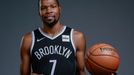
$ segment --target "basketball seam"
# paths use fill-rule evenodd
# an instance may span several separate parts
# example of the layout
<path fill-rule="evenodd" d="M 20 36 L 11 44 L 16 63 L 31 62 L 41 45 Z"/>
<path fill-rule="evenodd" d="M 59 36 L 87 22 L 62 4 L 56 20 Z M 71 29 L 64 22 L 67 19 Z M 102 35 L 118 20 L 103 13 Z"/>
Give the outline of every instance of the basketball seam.
<path fill-rule="evenodd" d="M 106 56 L 104 55 L 111 56 L 116 58 L 120 58 L 115 56 L 105 54 L 99 55 L 92 54 L 94 53 L 94 52 L 98 47 L 94 49 L 93 48 L 92 52 L 90 52 L 88 53 L 94 56 Z M 114 47 L 113 51 L 117 53 L 117 51 Z M 103 47 L 107 45 L 108 44 L 104 45 L 99 47 Z"/>
<path fill-rule="evenodd" d="M 94 52 L 98 47 L 94 49 L 91 51 Z M 102 47 L 107 45 L 102 45 L 104 46 L 99 46 Z"/>
<path fill-rule="evenodd" d="M 96 55 L 95 55 L 91 53 L 89 53 L 93 56 L 109 56 L 114 57 L 120 59 L 119 57 L 114 56 L 106 54 Z"/>
<path fill-rule="evenodd" d="M 94 49 L 91 51 L 94 52 L 98 47 Z M 106 44 L 102 46 L 99 47 L 103 47 L 108 45 Z M 113 50 L 116 52 L 118 51 L 114 48 Z"/>
<path fill-rule="evenodd" d="M 111 70 L 115 70 L 113 69 L 112 69 L 102 66 L 99 64 L 95 62 L 95 61 L 88 57 L 88 62 L 89 60 L 89 59 L 98 66 L 99 66 L 104 69 L 107 70 L 111 71 L 109 72 L 115 72 Z"/>

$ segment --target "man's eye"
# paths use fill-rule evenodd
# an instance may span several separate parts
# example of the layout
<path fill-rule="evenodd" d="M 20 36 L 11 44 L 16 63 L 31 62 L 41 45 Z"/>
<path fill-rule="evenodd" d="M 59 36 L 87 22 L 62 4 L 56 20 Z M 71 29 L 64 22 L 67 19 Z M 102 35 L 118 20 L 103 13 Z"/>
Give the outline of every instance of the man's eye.
<path fill-rule="evenodd" d="M 50 6 L 53 8 L 58 7 L 55 5 Z"/>
<path fill-rule="evenodd" d="M 41 11 L 42 10 L 46 9 L 46 7 L 41 7 Z"/>

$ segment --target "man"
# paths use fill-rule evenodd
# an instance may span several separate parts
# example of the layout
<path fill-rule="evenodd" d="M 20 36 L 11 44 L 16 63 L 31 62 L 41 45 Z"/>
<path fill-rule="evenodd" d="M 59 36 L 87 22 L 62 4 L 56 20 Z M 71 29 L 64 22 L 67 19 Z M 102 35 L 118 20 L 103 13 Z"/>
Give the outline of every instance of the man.
<path fill-rule="evenodd" d="M 61 12 L 61 8 L 59 4 L 58 0 L 40 0 L 39 3 L 39 14 L 43 22 L 43 26 L 35 30 L 30 33 L 25 34 L 22 39 L 21 46 L 21 75 L 62 75 L 85 75 L 84 68 L 84 54 L 86 46 L 85 38 L 84 37 L 83 33 L 72 29 L 68 27 L 61 24 L 59 20 Z"/>

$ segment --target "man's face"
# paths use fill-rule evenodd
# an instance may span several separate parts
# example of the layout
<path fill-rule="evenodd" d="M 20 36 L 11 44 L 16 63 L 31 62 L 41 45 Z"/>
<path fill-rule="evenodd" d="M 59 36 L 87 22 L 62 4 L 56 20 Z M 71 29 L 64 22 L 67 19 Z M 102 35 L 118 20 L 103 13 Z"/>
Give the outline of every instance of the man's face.
<path fill-rule="evenodd" d="M 56 0 L 40 0 L 39 5 L 39 13 L 42 19 L 45 24 L 51 26 L 52 24 L 52 26 L 59 21 L 60 13 L 60 7 L 57 3 Z"/>

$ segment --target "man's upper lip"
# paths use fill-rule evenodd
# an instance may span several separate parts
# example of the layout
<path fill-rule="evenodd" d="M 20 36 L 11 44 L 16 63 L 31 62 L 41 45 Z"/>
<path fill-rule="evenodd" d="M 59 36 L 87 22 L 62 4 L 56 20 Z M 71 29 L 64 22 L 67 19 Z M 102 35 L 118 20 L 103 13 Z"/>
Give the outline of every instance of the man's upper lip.
<path fill-rule="evenodd" d="M 54 17 L 54 15 L 49 15 L 45 16 L 46 18 L 49 17 Z"/>
<path fill-rule="evenodd" d="M 47 14 L 46 17 L 53 17 L 55 15 L 53 14 Z"/>
<path fill-rule="evenodd" d="M 55 16 L 45 16 L 45 18 L 48 18 L 53 17 Z"/>
<path fill-rule="evenodd" d="M 55 17 L 53 16 L 45 16 L 48 17 Z"/>

